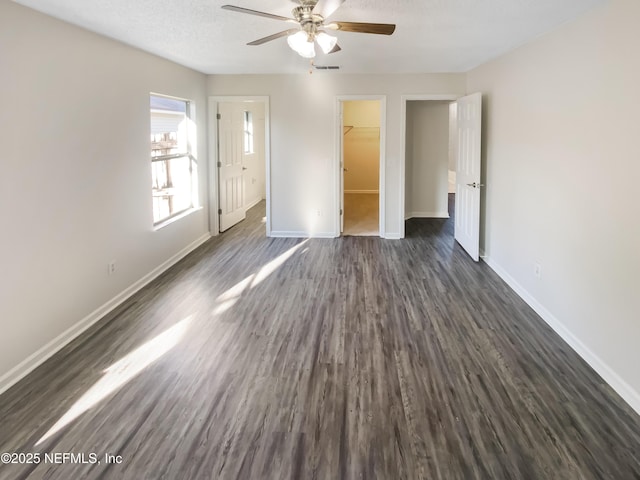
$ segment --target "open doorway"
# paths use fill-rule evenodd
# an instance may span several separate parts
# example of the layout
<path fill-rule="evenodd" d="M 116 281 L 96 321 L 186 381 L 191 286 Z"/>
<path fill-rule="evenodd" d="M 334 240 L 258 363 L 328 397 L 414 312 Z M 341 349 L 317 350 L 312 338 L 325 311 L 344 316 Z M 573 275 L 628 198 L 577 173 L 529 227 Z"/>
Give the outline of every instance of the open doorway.
<path fill-rule="evenodd" d="M 402 142 L 402 195 L 405 199 L 404 206 L 405 219 L 416 217 L 443 218 L 455 216 L 454 231 L 455 240 L 463 247 L 474 261 L 479 261 L 480 219 L 480 188 L 484 186 L 481 182 L 482 93 L 475 93 L 467 96 L 435 95 L 402 96 L 401 122 Z M 405 236 L 405 222 L 402 222 L 401 238 Z M 451 138 L 449 132 L 456 136 Z M 455 101 L 455 107 L 450 104 Z M 450 114 L 455 112 L 455 118 Z"/>
<path fill-rule="evenodd" d="M 412 218 L 448 218 L 454 213 L 451 209 L 454 204 L 456 165 L 456 113 L 455 103 L 448 100 L 411 100 L 406 102 L 405 167 L 405 220 Z"/>
<path fill-rule="evenodd" d="M 211 154 L 210 159 L 210 230 L 213 236 L 227 230 L 245 218 L 247 210 L 265 202 L 261 208 L 265 208 L 266 235 L 270 235 L 269 174 L 269 105 L 267 97 L 210 97 L 209 103 L 210 121 L 214 127 L 210 131 Z"/>
<path fill-rule="evenodd" d="M 381 127 L 381 100 L 375 99 L 349 100 L 342 101 L 342 188 L 343 219 L 342 234 L 350 236 L 381 236 Z"/>
<path fill-rule="evenodd" d="M 451 209 L 451 204 L 454 200 L 456 191 L 456 171 L 458 139 L 457 118 L 457 102 L 454 101 L 449 103 L 449 139 L 448 156 L 449 160 L 448 165 L 448 191 L 450 202 L 449 214 L 455 213 Z"/>

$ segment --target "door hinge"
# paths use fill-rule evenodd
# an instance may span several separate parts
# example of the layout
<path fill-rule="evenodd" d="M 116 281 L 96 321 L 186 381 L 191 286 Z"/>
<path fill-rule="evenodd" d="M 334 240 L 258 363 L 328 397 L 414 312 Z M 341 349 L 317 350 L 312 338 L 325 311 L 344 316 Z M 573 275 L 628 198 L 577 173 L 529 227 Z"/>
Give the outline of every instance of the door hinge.
<path fill-rule="evenodd" d="M 217 113 L 216 118 L 219 120 L 222 118 L 220 113 Z"/>
<path fill-rule="evenodd" d="M 340 209 L 340 215 L 343 215 L 343 211 L 344 210 Z"/>
<path fill-rule="evenodd" d="M 219 168 L 223 166 L 222 165 L 221 162 L 218 162 L 217 165 Z"/>
<path fill-rule="evenodd" d="M 218 209 L 218 214 L 221 215 L 222 213 L 222 209 Z"/>

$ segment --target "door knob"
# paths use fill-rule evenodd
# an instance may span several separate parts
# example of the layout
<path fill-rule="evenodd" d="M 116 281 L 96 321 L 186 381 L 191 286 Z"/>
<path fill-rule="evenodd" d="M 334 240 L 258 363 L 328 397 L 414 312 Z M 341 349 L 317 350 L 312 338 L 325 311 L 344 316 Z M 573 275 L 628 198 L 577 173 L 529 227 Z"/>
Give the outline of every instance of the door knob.
<path fill-rule="evenodd" d="M 465 185 L 472 187 L 473 188 L 479 188 L 485 186 L 484 184 L 479 184 L 481 183 L 472 182 L 474 183 L 469 183 Z"/>
<path fill-rule="evenodd" d="M 243 166 L 242 169 L 243 171 L 248 169 L 248 168 Z"/>

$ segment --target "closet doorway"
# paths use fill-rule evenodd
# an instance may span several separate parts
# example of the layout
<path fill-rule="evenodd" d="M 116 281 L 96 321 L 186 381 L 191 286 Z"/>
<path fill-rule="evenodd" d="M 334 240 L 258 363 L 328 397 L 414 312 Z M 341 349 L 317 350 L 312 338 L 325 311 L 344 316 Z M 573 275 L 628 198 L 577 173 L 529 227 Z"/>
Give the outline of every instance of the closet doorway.
<path fill-rule="evenodd" d="M 381 236 L 381 194 L 382 188 L 381 175 L 382 143 L 381 139 L 382 115 L 382 102 L 379 98 L 378 99 L 346 100 L 341 101 L 342 135 L 341 149 L 342 177 L 342 236 Z"/>

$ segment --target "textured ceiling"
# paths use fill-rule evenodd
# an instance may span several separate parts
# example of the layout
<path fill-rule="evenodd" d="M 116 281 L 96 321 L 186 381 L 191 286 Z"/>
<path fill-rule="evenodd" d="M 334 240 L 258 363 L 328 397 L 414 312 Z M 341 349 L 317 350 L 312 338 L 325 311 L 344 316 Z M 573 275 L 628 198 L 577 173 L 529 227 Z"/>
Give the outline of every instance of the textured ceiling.
<path fill-rule="evenodd" d="M 607 0 L 348 0 L 329 18 L 333 20 L 388 23 L 395 23 L 398 27 L 392 36 L 335 32 L 343 51 L 329 55 L 319 54 L 314 61 L 319 65 L 339 65 L 344 73 L 404 73 L 463 72 L 529 41 Z M 284 37 L 260 46 L 246 46 L 247 42 L 290 28 L 290 24 L 272 19 L 222 10 L 221 5 L 230 4 L 289 17 L 294 4 L 291 0 L 13 0 L 18 3 L 206 73 L 302 73 L 308 69 L 309 62 L 290 50 Z"/>

